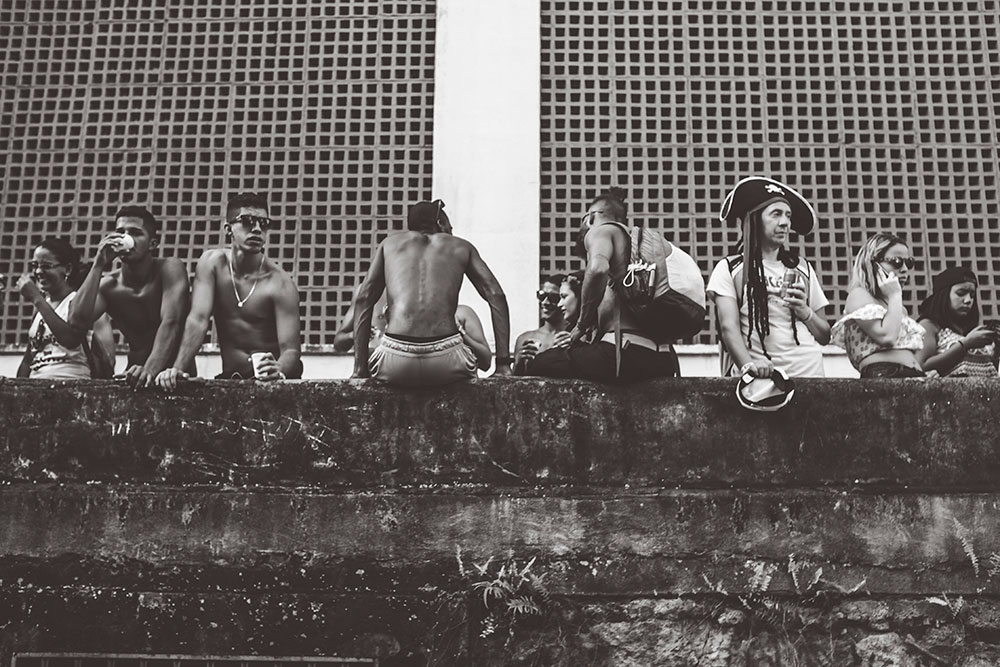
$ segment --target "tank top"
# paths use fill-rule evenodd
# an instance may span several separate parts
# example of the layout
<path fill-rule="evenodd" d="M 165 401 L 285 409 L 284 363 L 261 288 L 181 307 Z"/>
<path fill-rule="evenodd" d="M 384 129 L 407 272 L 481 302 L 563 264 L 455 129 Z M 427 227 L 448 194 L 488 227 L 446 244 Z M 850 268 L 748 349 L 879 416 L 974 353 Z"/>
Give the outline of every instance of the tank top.
<path fill-rule="evenodd" d="M 36 313 L 29 330 L 29 344 L 36 351 L 31 363 L 29 377 L 34 378 L 61 379 L 88 379 L 92 376 L 82 345 L 72 348 L 67 348 L 58 343 L 40 313 Z M 62 300 L 54 309 L 57 315 L 65 321 L 68 321 L 69 307 L 77 293 L 73 291 Z"/>

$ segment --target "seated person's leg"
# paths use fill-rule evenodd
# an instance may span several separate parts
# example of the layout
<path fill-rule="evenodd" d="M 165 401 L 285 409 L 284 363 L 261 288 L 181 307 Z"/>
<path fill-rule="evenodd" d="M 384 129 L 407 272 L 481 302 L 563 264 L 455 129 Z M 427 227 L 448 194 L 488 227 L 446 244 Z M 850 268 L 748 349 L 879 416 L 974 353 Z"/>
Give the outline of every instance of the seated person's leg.
<path fill-rule="evenodd" d="M 567 350 L 562 348 L 552 348 L 541 353 L 532 361 L 528 368 L 529 373 L 543 377 L 584 379 L 612 383 L 615 379 L 615 350 L 614 345 L 602 342 L 593 344 L 576 343 Z"/>

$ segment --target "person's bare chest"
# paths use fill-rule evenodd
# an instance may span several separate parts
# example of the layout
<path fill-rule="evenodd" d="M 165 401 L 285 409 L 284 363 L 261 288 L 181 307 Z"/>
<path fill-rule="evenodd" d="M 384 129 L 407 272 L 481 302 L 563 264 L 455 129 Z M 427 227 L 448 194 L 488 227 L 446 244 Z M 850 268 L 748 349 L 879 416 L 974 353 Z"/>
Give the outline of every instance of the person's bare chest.
<path fill-rule="evenodd" d="M 161 309 L 162 295 L 162 286 L 160 280 L 155 279 L 141 285 L 131 286 L 120 283 L 104 294 L 107 305 L 107 310 L 116 323 L 131 324 L 140 324 L 159 321 Z"/>

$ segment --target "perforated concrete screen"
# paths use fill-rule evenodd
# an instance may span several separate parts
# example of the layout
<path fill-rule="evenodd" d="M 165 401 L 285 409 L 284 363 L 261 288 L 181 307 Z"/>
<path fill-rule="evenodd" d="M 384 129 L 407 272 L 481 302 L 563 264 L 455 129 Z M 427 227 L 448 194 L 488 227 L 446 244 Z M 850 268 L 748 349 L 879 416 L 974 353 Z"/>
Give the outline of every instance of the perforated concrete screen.
<path fill-rule="evenodd" d="M 542 274 L 581 268 L 571 255 L 574 231 L 590 197 L 615 183 L 630 190 L 632 217 L 662 231 L 695 256 L 705 275 L 739 240 L 738 230 L 725 228 L 716 220 L 723 196 L 743 176 L 768 174 L 797 188 L 812 202 L 821 219 L 819 230 L 799 246 L 816 268 L 832 302 L 831 319 L 842 314 L 852 257 L 868 234 L 884 229 L 904 235 L 919 263 L 906 300 L 912 310 L 930 285 L 930 276 L 952 263 L 970 264 L 980 274 L 984 316 L 996 316 L 1000 302 L 1000 231 L 997 177 L 1000 134 L 1000 2 L 688 2 L 545 0 L 542 4 Z M 712 327 L 697 342 L 716 342 L 714 314 Z"/>
<path fill-rule="evenodd" d="M 221 224 L 227 194 L 243 190 L 268 193 L 278 227 L 270 233 L 269 251 L 296 279 L 302 300 L 303 343 L 327 345 L 375 248 L 388 231 L 401 228 L 406 204 L 430 197 L 435 16 L 434 0 L 301 0 L 294 2 L 187 0 L 163 8 L 151 3 L 74 3 L 22 0 L 0 3 L 0 178 L 3 185 L 0 224 L 0 273 L 23 272 L 31 245 L 47 235 L 67 235 L 88 258 L 111 226 L 114 211 L 124 203 L 146 204 L 163 223 L 162 250 L 188 261 L 191 270 L 204 248 L 223 244 Z M 0 323 L 0 344 L 22 346 L 33 309 L 7 291 Z"/>

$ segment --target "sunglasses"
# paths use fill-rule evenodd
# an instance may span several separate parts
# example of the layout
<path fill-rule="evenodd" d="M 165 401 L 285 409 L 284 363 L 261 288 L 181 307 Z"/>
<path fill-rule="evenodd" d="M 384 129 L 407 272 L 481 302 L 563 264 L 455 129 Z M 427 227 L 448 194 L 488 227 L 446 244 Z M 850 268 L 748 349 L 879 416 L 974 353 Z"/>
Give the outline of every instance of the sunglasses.
<path fill-rule="evenodd" d="M 878 261 L 890 264 L 892 266 L 897 270 L 901 269 L 905 265 L 907 269 L 913 269 L 915 262 L 913 257 L 885 257 Z"/>
<path fill-rule="evenodd" d="M 255 216 L 248 214 L 243 214 L 230 221 L 231 224 L 240 224 L 247 228 L 251 229 L 258 224 L 261 230 L 267 230 L 272 226 L 273 222 L 270 218 Z"/>
<path fill-rule="evenodd" d="M 34 261 L 28 262 L 28 267 L 30 271 L 34 271 L 38 270 L 45 271 L 50 271 L 59 266 L 63 266 L 63 264 L 53 264 L 41 263 Z"/>
<path fill-rule="evenodd" d="M 535 293 L 539 303 L 543 303 L 547 302 L 550 305 L 557 305 L 561 297 L 560 297 L 559 293 L 539 290 Z"/>

